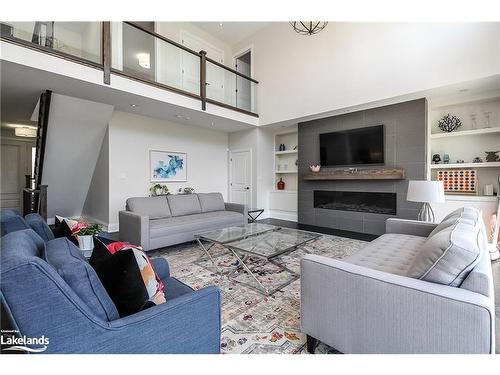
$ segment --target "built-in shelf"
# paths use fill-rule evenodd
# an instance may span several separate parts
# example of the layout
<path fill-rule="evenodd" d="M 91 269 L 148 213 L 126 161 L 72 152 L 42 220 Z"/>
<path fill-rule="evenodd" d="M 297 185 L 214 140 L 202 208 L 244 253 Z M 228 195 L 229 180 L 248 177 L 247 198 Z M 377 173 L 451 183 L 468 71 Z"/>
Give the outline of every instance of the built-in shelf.
<path fill-rule="evenodd" d="M 430 167 L 432 169 L 449 169 L 470 168 L 496 168 L 500 167 L 500 162 L 483 162 L 481 163 L 461 163 L 439 164 L 431 164 Z"/>
<path fill-rule="evenodd" d="M 500 126 L 496 127 L 478 129 L 461 131 L 449 132 L 437 133 L 431 134 L 431 138 L 434 139 L 446 138 L 453 137 L 461 136 L 482 135 L 500 133 Z"/>
<path fill-rule="evenodd" d="M 299 151 L 297 150 L 286 150 L 284 151 L 275 151 L 275 155 L 282 155 L 295 154 Z"/>
<path fill-rule="evenodd" d="M 275 171 L 275 174 L 291 174 L 295 173 L 296 175 L 297 171 L 295 170 L 296 171 L 292 170 L 290 171 Z"/>
<path fill-rule="evenodd" d="M 303 180 L 398 180 L 405 179 L 405 170 L 401 168 L 384 169 L 359 169 L 354 171 L 352 170 L 321 170 L 318 172 L 312 172 L 305 175 Z"/>
<path fill-rule="evenodd" d="M 449 194 L 445 194 L 445 199 L 448 201 L 466 201 L 487 202 L 496 202 L 497 198 L 497 195 L 490 196 L 480 195 L 469 195 Z"/>

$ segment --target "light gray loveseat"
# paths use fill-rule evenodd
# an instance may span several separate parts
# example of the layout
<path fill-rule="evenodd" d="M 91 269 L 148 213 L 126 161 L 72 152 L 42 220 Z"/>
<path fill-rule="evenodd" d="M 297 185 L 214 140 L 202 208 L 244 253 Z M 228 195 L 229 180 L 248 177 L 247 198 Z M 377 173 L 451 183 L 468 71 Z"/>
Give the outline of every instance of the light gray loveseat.
<path fill-rule="evenodd" d="M 470 208 L 462 208 L 449 215 L 438 225 L 409 220 L 389 219 L 386 223 L 386 233 L 370 243 L 353 255 L 341 261 L 317 255 L 307 255 L 301 259 L 301 319 L 302 331 L 307 334 L 308 350 L 313 350 L 317 339 L 344 353 L 495 353 L 495 321 L 493 279 L 484 225 L 480 211 Z"/>
<path fill-rule="evenodd" d="M 142 246 L 145 251 L 194 240 L 194 234 L 201 232 L 232 226 L 239 226 L 247 223 L 247 206 L 233 203 L 225 203 L 220 193 L 200 193 L 196 194 L 170 195 L 163 196 L 128 198 L 126 204 L 126 210 L 119 212 L 119 240 Z"/>

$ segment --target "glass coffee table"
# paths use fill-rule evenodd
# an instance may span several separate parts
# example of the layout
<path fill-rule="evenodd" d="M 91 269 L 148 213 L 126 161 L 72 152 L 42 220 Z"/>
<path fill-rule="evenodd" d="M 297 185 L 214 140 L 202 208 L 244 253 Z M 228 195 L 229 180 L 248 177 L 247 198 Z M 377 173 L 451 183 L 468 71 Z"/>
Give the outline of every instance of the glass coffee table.
<path fill-rule="evenodd" d="M 280 263 L 277 258 L 281 255 L 292 252 L 305 244 L 318 238 L 321 234 L 257 223 L 253 223 L 242 226 L 230 227 L 212 231 L 200 233 L 195 235 L 197 242 L 209 258 L 219 274 L 223 275 L 213 258 L 210 251 L 214 245 L 219 244 L 229 251 L 237 260 L 235 269 L 227 276 L 233 280 L 243 284 L 269 296 L 298 279 L 299 275 Z M 272 263 L 290 275 L 289 279 L 268 289 L 251 269 L 252 264 L 259 263 L 263 264 Z M 248 283 L 236 279 L 235 275 L 240 265 L 255 283 Z M 207 247 L 204 243 L 209 243 Z"/>

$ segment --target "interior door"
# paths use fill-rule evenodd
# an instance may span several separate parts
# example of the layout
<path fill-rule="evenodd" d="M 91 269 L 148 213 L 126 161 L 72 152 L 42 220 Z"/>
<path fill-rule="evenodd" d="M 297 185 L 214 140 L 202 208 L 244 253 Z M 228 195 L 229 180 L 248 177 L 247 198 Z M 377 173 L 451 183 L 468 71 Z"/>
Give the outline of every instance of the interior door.
<path fill-rule="evenodd" d="M 187 52 L 183 51 L 181 55 L 182 63 L 182 81 L 183 89 L 190 92 L 195 92 L 199 93 L 200 75 L 199 59 Z M 206 77 L 207 85 L 206 92 L 208 98 L 222 102 L 224 102 L 224 70 L 212 63 L 207 62 L 206 71 Z M 207 52 L 207 57 L 224 64 L 224 52 L 214 47 L 198 38 L 187 33 L 182 33 L 182 44 L 187 47 L 197 52 L 203 50 Z"/>
<path fill-rule="evenodd" d="M 1 181 L 0 208 L 14 208 L 22 212 L 22 192 L 24 185 L 25 175 L 31 173 L 31 143 L 6 139 L 2 139 L 1 148 L 1 158 L 0 167 Z"/>
<path fill-rule="evenodd" d="M 230 201 L 234 203 L 246 204 L 250 207 L 252 204 L 252 192 L 251 169 L 251 150 L 245 150 L 241 151 L 230 151 Z"/>
<path fill-rule="evenodd" d="M 237 84 L 236 91 L 236 97 L 237 107 L 243 109 L 250 111 L 252 110 L 251 105 L 251 82 L 243 77 L 237 76 L 236 80 Z M 236 70 L 241 73 L 245 74 L 247 76 L 251 76 L 251 68 L 249 63 L 240 59 L 237 59 Z"/>

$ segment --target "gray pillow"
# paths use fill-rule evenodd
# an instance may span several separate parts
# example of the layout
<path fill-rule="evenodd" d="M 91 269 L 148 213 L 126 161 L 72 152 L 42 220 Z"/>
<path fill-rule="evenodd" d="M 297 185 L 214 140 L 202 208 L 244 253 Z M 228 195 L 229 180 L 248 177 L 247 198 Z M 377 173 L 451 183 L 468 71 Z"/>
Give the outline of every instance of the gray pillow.
<path fill-rule="evenodd" d="M 202 212 L 223 211 L 225 210 L 224 200 L 221 193 L 197 193 L 198 196 Z"/>
<path fill-rule="evenodd" d="M 480 211 L 469 207 L 464 207 L 448 216 L 431 234 L 424 244 L 420 252 L 415 258 L 408 272 L 409 277 L 415 278 L 431 282 L 458 287 L 478 262 L 484 246 L 485 234 L 484 226 Z"/>
<path fill-rule="evenodd" d="M 149 216 L 150 219 L 167 218 L 172 216 L 167 200 L 165 196 L 159 196 L 155 197 L 143 197 L 129 198 L 126 202 L 128 210 L 140 215 Z"/>
<path fill-rule="evenodd" d="M 180 194 L 178 195 L 168 195 L 167 198 L 171 210 L 172 216 L 181 216 L 201 213 L 201 209 L 197 194 Z"/>

